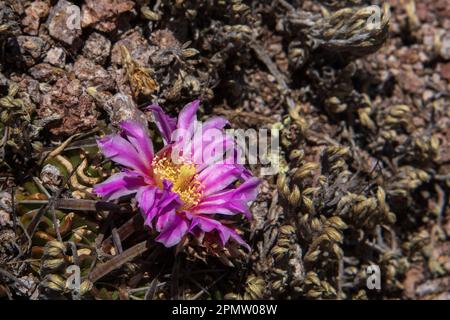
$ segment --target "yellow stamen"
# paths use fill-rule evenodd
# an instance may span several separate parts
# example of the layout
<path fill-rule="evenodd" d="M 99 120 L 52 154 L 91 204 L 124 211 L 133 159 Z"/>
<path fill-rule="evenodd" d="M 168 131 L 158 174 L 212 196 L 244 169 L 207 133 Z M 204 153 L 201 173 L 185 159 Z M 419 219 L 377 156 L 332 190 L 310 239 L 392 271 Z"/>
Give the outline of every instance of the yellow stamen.
<path fill-rule="evenodd" d="M 173 185 L 172 191 L 176 192 L 183 202 L 181 209 L 187 209 L 198 204 L 203 194 L 203 186 L 199 180 L 198 182 L 198 175 L 196 172 L 196 168 L 194 164 L 188 162 L 184 162 L 180 164 L 173 163 L 169 157 L 155 157 L 152 164 L 154 177 L 156 184 L 162 189 L 162 181 L 165 179 L 171 181 Z"/>

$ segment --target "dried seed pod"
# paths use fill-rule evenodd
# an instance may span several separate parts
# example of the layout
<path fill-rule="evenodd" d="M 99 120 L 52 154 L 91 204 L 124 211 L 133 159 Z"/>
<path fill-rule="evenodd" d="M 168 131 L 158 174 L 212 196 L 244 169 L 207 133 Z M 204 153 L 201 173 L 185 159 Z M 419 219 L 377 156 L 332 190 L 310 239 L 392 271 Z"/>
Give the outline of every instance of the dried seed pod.
<path fill-rule="evenodd" d="M 388 34 L 388 29 L 390 18 L 390 9 L 388 3 L 384 3 L 382 7 L 372 6 L 357 8 L 345 8 L 337 11 L 318 21 L 311 30 L 311 34 L 318 43 L 323 47 L 329 50 L 333 50 L 347 52 L 357 56 L 364 55 L 378 50 L 382 44 L 386 41 Z"/>
<path fill-rule="evenodd" d="M 43 240 L 44 244 L 45 243 L 49 241 L 55 240 L 55 238 L 47 233 L 43 231 L 39 230 L 37 232 L 36 230 L 34 237 L 39 240 Z"/>
<path fill-rule="evenodd" d="M 319 256 L 321 252 L 320 250 L 314 250 L 316 251 L 309 252 L 305 255 L 304 260 L 307 262 L 315 262 Z"/>
<path fill-rule="evenodd" d="M 312 172 L 312 171 L 318 169 L 319 165 L 316 163 L 309 162 L 304 164 L 295 171 L 294 176 L 295 179 L 301 179 L 313 173 Z"/>
<path fill-rule="evenodd" d="M 312 289 L 310 290 L 306 293 L 306 295 L 307 297 L 312 298 L 317 298 L 321 296 L 322 296 L 322 292 L 317 290 Z"/>
<path fill-rule="evenodd" d="M 91 281 L 87 280 L 84 280 L 80 285 L 79 293 L 82 297 L 83 296 L 92 290 L 93 286 L 93 284 Z"/>
<path fill-rule="evenodd" d="M 185 13 L 185 15 L 188 19 L 193 20 L 197 17 L 197 10 L 193 9 L 187 9 Z"/>
<path fill-rule="evenodd" d="M 331 296 L 336 296 L 336 292 L 337 293 L 334 287 L 330 285 L 327 281 L 321 281 L 321 285 L 323 289 L 324 290 L 326 295 Z"/>
<path fill-rule="evenodd" d="M 150 8 L 146 5 L 145 5 L 140 8 L 140 10 L 141 12 L 144 17 L 145 18 L 151 21 L 157 21 L 161 20 L 161 16 L 160 14 L 149 9 Z"/>
<path fill-rule="evenodd" d="M 289 236 L 295 234 L 295 228 L 291 225 L 285 225 L 281 226 L 279 230 L 280 230 L 281 233 L 287 236 Z"/>
<path fill-rule="evenodd" d="M 322 229 L 322 224 L 319 219 L 315 218 L 314 217 L 311 221 L 311 226 L 312 230 L 316 232 L 320 232 Z"/>
<path fill-rule="evenodd" d="M 52 258 L 61 257 L 65 253 L 66 247 L 64 243 L 55 240 L 53 241 L 48 241 L 44 247 L 44 252 L 43 256 L 46 258 Z"/>
<path fill-rule="evenodd" d="M 249 6 L 246 5 L 242 3 L 235 3 L 237 4 L 233 4 L 232 7 L 233 12 L 237 13 L 242 14 L 249 10 L 250 9 Z"/>
<path fill-rule="evenodd" d="M 303 206 L 305 207 L 307 211 L 312 211 L 313 206 L 313 202 L 311 198 L 304 196 L 303 195 L 302 200 Z"/>
<path fill-rule="evenodd" d="M 199 51 L 193 48 L 186 48 L 188 49 L 183 49 L 181 53 L 183 58 L 187 58 L 185 59 L 191 58 L 199 54 Z"/>
<path fill-rule="evenodd" d="M 43 258 L 43 259 L 41 262 L 41 268 L 42 272 L 54 272 L 60 270 L 64 267 L 66 266 L 66 262 L 64 258 L 48 259 Z"/>
<path fill-rule="evenodd" d="M 246 282 L 246 286 L 245 290 L 244 299 L 247 299 L 258 300 L 263 298 L 263 296 L 265 288 L 265 283 L 263 279 L 255 276 L 251 275 L 247 278 Z"/>
<path fill-rule="evenodd" d="M 288 198 L 288 201 L 291 206 L 295 208 L 296 207 L 299 205 L 301 198 L 300 189 L 297 187 L 299 186 L 294 186 Z"/>
<path fill-rule="evenodd" d="M 314 272 L 311 271 L 306 274 L 305 281 L 306 284 L 312 284 L 318 286 L 322 285 L 321 284 L 321 282 L 318 276 L 315 272 Z"/>
<path fill-rule="evenodd" d="M 332 251 L 335 255 L 337 258 L 338 259 L 342 259 L 344 255 L 344 252 L 340 246 L 335 243 L 332 246 Z"/>
<path fill-rule="evenodd" d="M 341 242 L 343 241 L 343 237 L 341 233 L 336 229 L 331 227 L 326 227 L 323 232 L 333 241 L 337 242 Z"/>
<path fill-rule="evenodd" d="M 280 260 L 285 257 L 288 252 L 288 249 L 283 247 L 275 246 L 274 246 L 271 251 L 271 253 L 274 257 L 276 260 Z"/>
<path fill-rule="evenodd" d="M 224 297 L 225 300 L 242 300 L 242 298 L 239 294 L 231 293 L 227 293 Z"/>
<path fill-rule="evenodd" d="M 370 115 L 371 113 L 371 108 L 369 107 L 364 108 L 358 109 L 358 114 L 361 124 L 366 127 L 372 131 L 374 131 L 376 130 L 376 126 L 375 122 L 371 119 Z"/>
<path fill-rule="evenodd" d="M 58 275 L 52 274 L 50 274 L 45 276 L 44 280 L 40 283 L 40 286 L 58 292 L 64 292 L 66 287 L 66 280 L 62 277 Z"/>
<path fill-rule="evenodd" d="M 336 216 L 331 216 L 333 217 L 328 218 L 326 222 L 328 224 L 338 229 L 343 230 L 347 228 L 348 228 L 347 224 L 345 224 L 345 223 L 340 217 Z"/>

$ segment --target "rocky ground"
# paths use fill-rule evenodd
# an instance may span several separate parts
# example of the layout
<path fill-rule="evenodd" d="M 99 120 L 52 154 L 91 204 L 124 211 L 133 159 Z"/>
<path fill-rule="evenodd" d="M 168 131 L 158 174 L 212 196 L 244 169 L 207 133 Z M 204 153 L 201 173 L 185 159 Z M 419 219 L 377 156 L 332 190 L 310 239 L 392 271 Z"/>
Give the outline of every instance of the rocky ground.
<path fill-rule="evenodd" d="M 450 6 L 447 0 L 336 1 L 332 0 L 151 0 L 109 0 L 49 1 L 7 0 L 0 2 L 0 298 L 49 299 L 450 299 Z M 210 250 L 194 240 L 170 250 L 153 241 L 154 235 L 143 227 L 137 208 L 128 198 L 108 205 L 92 194 L 92 186 L 106 177 L 116 168 L 97 151 L 95 138 L 116 129 L 119 120 L 130 119 L 152 123 L 151 114 L 144 107 L 157 102 L 173 115 L 194 98 L 202 99 L 201 118 L 219 114 L 229 119 L 233 128 L 280 128 L 280 173 L 263 177 L 260 194 L 251 209 L 255 219 L 250 223 L 242 222 L 242 234 L 252 248 L 251 254 L 236 248 Z M 67 285 L 69 265 L 79 265 L 82 277 L 80 296 Z M 367 285 L 367 267 L 379 266 L 382 288 L 371 290 Z M 258 176 L 259 166 L 250 167 Z"/>

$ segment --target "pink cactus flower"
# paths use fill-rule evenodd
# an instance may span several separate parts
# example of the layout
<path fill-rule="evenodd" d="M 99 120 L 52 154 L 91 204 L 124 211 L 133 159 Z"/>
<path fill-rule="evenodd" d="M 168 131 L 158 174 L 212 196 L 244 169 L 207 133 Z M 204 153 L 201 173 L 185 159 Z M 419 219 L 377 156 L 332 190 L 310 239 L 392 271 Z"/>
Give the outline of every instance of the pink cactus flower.
<path fill-rule="evenodd" d="M 256 198 L 259 181 L 237 160 L 238 147 L 233 137 L 225 134 L 223 129 L 228 123 L 226 119 L 219 117 L 213 117 L 203 123 L 197 122 L 196 115 L 200 102 L 196 100 L 186 105 L 179 114 L 178 120 L 170 117 L 157 105 L 150 106 L 157 126 L 162 136 L 165 146 L 155 154 L 147 129 L 140 122 L 124 121 L 120 124 L 122 130 L 120 134 L 109 135 L 98 141 L 98 145 L 105 156 L 124 167 L 121 172 L 113 175 L 105 181 L 94 187 L 94 192 L 108 201 L 127 195 L 134 194 L 146 225 L 160 233 L 156 239 L 167 247 L 175 246 L 189 233 L 201 239 L 206 235 L 219 239 L 219 244 L 225 246 L 230 239 L 249 249 L 249 247 L 233 228 L 224 225 L 220 219 L 226 216 L 241 214 L 250 219 L 249 203 Z"/>

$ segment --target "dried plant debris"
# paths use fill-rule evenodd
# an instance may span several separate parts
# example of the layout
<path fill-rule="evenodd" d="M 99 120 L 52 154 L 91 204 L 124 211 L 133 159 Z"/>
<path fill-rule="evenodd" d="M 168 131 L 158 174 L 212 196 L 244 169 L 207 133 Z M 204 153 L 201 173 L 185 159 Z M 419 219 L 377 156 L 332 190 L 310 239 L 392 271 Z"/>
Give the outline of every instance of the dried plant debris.
<path fill-rule="evenodd" d="M 110 32 L 115 30 L 118 26 L 119 21 L 118 20 L 120 15 L 130 11 L 134 8 L 135 4 L 133 1 L 123 0 L 102 0 L 98 1 L 90 0 L 86 0 L 82 7 L 81 15 L 82 14 L 81 24 L 83 28 L 90 27 L 103 32 Z"/>
<path fill-rule="evenodd" d="M 0 1 L 0 299 L 450 299 L 450 8 L 447 0 L 262 0 L 184 0 L 130 1 L 126 0 L 40 1 Z M 252 220 L 220 220 L 229 227 L 236 223 L 236 234 L 250 244 L 250 252 L 232 240 L 222 247 L 211 232 L 206 237 L 187 235 L 170 249 L 157 241 L 158 232 L 147 227 L 133 195 L 106 202 L 97 196 L 94 186 L 120 173 L 122 167 L 102 156 L 96 141 L 104 136 L 124 137 L 122 121 L 131 121 L 147 128 L 156 151 L 168 142 L 158 134 L 164 116 L 168 128 L 174 125 L 182 106 L 199 98 L 202 103 L 197 113 L 200 121 L 224 116 L 233 129 L 279 129 L 278 173 L 260 176 L 259 195 L 251 205 Z M 368 275 L 375 270 L 380 274 L 379 282 L 368 286 Z M 70 285 L 74 272 L 80 272 L 80 288 Z M 161 105 L 168 116 L 149 110 L 148 105 Z M 258 177 L 259 163 L 248 167 Z M 192 167 L 183 167 L 192 176 Z"/>
<path fill-rule="evenodd" d="M 56 135 L 70 135 L 81 130 L 89 129 L 95 126 L 98 114 L 94 100 L 83 87 L 79 79 L 59 78 L 51 88 L 42 97 L 42 101 L 37 111 L 39 116 L 44 119 L 47 118 L 53 118 L 48 124 L 49 132 Z M 85 74 L 81 73 L 84 70 L 79 70 L 78 75 L 82 80 Z M 91 74 L 92 77 L 97 76 Z M 100 71 L 100 77 L 102 76 Z"/>

